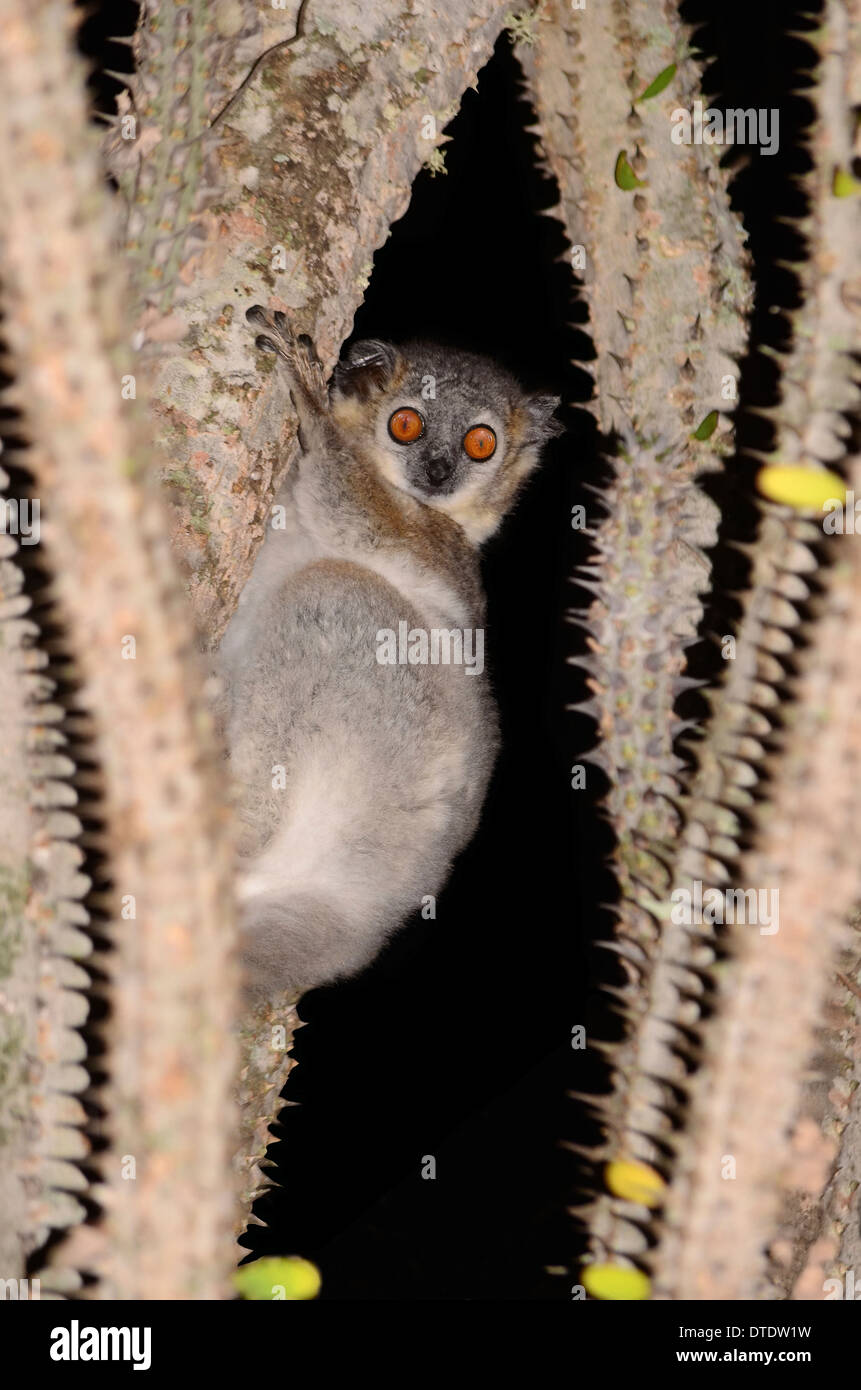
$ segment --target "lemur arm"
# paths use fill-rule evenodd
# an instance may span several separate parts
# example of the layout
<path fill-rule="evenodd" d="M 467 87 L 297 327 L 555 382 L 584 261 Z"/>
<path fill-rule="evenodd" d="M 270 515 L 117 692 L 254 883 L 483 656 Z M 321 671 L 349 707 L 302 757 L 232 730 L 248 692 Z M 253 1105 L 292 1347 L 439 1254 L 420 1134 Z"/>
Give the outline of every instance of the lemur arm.
<path fill-rule="evenodd" d="M 423 531 L 436 520 L 425 509 L 402 497 L 396 502 L 371 465 L 364 465 L 350 441 L 346 441 L 332 416 L 323 368 L 308 334 L 295 335 L 284 312 L 269 313 L 258 304 L 246 312 L 248 323 L 266 330 L 255 339 L 259 349 L 276 355 L 286 372 L 299 421 L 299 436 L 302 453 L 298 464 L 299 484 L 296 500 L 304 521 L 317 535 L 354 556 L 357 550 L 376 550 L 381 546 L 402 544 L 418 524 Z M 362 365 L 364 371 L 387 370 L 381 354 L 392 351 L 386 344 L 375 344 L 381 355 L 379 363 L 370 360 Z M 417 514 L 412 520 L 405 514 L 411 510 Z"/>

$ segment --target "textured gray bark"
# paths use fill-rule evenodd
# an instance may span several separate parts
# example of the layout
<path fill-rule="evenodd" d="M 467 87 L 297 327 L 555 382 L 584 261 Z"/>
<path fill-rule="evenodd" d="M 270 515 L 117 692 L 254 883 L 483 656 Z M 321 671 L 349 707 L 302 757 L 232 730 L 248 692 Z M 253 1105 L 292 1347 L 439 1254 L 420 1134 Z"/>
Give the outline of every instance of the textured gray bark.
<path fill-rule="evenodd" d="M 163 4 L 155 3 L 137 44 L 142 72 L 131 89 L 142 127 L 137 145 L 112 137 L 109 157 L 130 200 L 127 243 L 138 262 L 139 323 L 147 339 L 143 356 L 154 372 L 153 402 L 166 471 L 181 491 L 173 543 L 190 575 L 190 592 L 199 624 L 210 642 L 221 636 L 266 527 L 272 497 L 294 454 L 296 425 L 283 387 L 274 378 L 264 389 L 243 311 L 256 301 L 288 311 L 297 328 L 312 335 L 325 366 L 331 370 L 369 280 L 373 256 L 408 205 L 413 179 L 441 142 L 442 132 L 502 30 L 507 5 L 485 0 L 450 0 L 434 7 L 314 0 L 297 43 L 269 54 L 233 104 L 201 142 L 196 137 L 235 94 L 256 57 L 294 33 L 297 5 L 275 12 L 248 2 L 229 6 L 238 35 L 227 38 L 201 4 L 186 7 L 195 15 L 194 44 L 172 56 L 171 79 L 179 88 L 158 83 Z M 194 84 L 194 62 L 202 51 L 209 79 Z"/>

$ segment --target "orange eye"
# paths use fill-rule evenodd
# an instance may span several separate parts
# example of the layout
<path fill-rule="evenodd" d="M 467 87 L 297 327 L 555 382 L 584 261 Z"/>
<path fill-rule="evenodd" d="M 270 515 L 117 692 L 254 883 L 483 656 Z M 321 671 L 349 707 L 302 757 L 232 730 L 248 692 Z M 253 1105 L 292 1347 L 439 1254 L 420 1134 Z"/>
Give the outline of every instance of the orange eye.
<path fill-rule="evenodd" d="M 475 460 L 487 460 L 495 453 L 497 442 L 495 432 L 488 426 L 480 425 L 472 428 L 468 431 L 463 440 L 463 446 L 468 456 Z"/>
<path fill-rule="evenodd" d="M 424 431 L 425 423 L 419 412 L 411 408 L 403 408 L 394 412 L 390 418 L 388 426 L 391 437 L 400 444 L 409 444 L 420 438 Z"/>

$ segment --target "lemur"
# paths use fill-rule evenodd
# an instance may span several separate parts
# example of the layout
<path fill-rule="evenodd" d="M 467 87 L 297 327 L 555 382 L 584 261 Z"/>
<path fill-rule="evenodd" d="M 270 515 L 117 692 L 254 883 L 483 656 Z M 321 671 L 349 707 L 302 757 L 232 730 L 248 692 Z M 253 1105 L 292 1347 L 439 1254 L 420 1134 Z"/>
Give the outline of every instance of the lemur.
<path fill-rule="evenodd" d="M 241 602 L 225 634 L 219 657 L 226 712 L 226 729 L 240 822 L 239 890 L 247 995 L 252 1000 L 300 991 L 354 975 L 370 962 L 397 927 L 446 883 L 454 860 L 475 831 L 498 748 L 497 716 L 486 673 L 456 658 L 483 637 L 485 605 L 478 548 L 497 529 L 558 423 L 553 418 L 558 398 L 526 392 L 511 375 L 484 357 L 418 342 L 397 346 L 377 340 L 357 342 L 335 369 L 329 390 L 309 337 L 294 335 L 284 314 L 254 306 L 245 317 L 264 332 L 255 341 L 285 369 L 299 421 L 301 454 L 277 499 L 285 525 L 270 529 Z"/>

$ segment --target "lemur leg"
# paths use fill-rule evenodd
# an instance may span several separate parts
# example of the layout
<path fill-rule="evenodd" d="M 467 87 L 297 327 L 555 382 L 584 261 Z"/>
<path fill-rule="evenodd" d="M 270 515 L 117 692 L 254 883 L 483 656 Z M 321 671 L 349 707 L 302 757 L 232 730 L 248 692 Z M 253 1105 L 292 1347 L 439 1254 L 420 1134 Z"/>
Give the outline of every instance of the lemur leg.
<path fill-rule="evenodd" d="M 266 330 L 255 339 L 257 347 L 261 350 L 278 356 L 287 371 L 292 396 L 303 433 L 314 435 L 328 419 L 329 411 L 328 392 L 323 368 L 309 335 L 295 335 L 285 314 L 279 310 L 271 314 L 258 304 L 246 311 L 246 319 L 251 324 Z"/>

